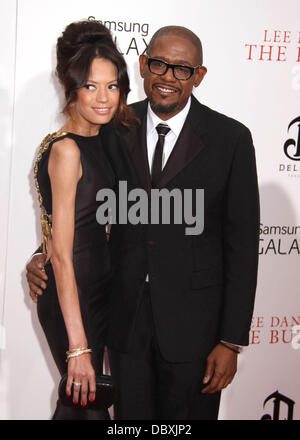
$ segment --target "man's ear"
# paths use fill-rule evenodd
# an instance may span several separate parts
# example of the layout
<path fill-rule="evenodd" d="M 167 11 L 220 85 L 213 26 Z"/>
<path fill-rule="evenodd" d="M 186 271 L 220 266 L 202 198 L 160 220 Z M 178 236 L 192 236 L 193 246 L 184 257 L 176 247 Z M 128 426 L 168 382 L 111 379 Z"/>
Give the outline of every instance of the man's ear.
<path fill-rule="evenodd" d="M 207 72 L 207 68 L 204 66 L 200 66 L 197 70 L 195 74 L 194 81 L 194 87 L 198 87 L 202 81 Z"/>
<path fill-rule="evenodd" d="M 139 60 L 140 70 L 140 74 L 142 78 L 144 78 L 145 72 L 146 67 L 147 69 L 147 56 L 145 55 L 140 55 Z"/>

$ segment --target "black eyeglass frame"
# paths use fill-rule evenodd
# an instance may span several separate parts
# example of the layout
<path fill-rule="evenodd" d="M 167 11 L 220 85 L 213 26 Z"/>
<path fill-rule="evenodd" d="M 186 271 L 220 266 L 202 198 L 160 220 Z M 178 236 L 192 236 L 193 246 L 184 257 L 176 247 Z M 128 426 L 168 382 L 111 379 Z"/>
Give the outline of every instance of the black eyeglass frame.
<path fill-rule="evenodd" d="M 196 69 L 202 66 L 200 64 L 194 67 L 185 65 L 177 64 L 173 64 L 167 63 L 167 62 L 156 58 L 152 58 L 147 55 L 146 55 L 148 59 L 147 61 L 147 65 L 151 73 L 156 74 L 154 75 L 162 76 L 166 74 L 169 68 L 171 68 L 173 73 L 173 76 L 178 80 L 182 81 L 186 81 L 190 79 L 194 74 Z M 166 69 L 163 73 L 157 73 L 152 71 L 150 66 L 153 61 L 157 61 L 165 65 Z M 176 67 L 187 68 L 190 72 L 190 76 L 187 78 L 177 78 L 175 74 L 175 69 Z"/>

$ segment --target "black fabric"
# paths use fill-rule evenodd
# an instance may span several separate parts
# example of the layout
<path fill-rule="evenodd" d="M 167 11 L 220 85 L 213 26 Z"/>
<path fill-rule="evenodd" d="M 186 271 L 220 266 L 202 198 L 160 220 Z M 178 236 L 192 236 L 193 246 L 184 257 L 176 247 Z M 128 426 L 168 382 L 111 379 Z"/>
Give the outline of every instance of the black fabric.
<path fill-rule="evenodd" d="M 105 157 L 98 137 L 87 138 L 72 134 L 68 134 L 77 144 L 80 150 L 83 173 L 77 187 L 75 206 L 75 224 L 73 254 L 73 262 L 82 316 L 89 346 L 92 350 L 92 361 L 97 375 L 102 373 L 103 357 L 103 348 L 105 344 L 107 323 L 108 301 L 112 271 L 105 228 L 97 223 L 96 218 L 97 203 L 96 198 L 97 191 L 104 187 L 112 187 L 114 183 L 114 175 Z M 50 261 L 44 266 L 48 277 L 47 287 L 42 296 L 38 298 L 37 311 L 40 322 L 47 339 L 51 352 L 61 375 L 67 372 L 66 352 L 69 348 L 67 334 L 58 299 L 54 274 Z M 73 408 L 66 408 L 59 400 L 53 419 L 104 419 L 108 418 L 108 413 L 104 411 L 87 410 L 79 405 Z M 52 213 L 52 200 L 50 180 L 48 174 L 48 164 L 49 156 L 53 142 L 41 160 L 38 173 L 38 181 L 48 215 Z"/>
<path fill-rule="evenodd" d="M 141 301 L 134 327 L 131 343 L 131 349 L 129 353 L 124 353 L 114 350 L 109 350 L 111 371 L 115 381 L 117 392 L 114 414 L 116 420 L 216 420 L 218 415 L 220 392 L 209 396 L 200 392 L 204 386 L 202 382 L 206 364 L 204 358 L 191 362 L 172 363 L 165 360 L 161 354 L 158 344 L 153 320 L 151 303 L 150 288 L 149 284 L 145 283 Z"/>
<path fill-rule="evenodd" d="M 186 235 L 187 223 L 184 218 L 182 224 L 176 224 L 172 215 L 169 224 L 112 225 L 110 245 L 116 274 L 111 296 L 111 314 L 108 337 L 109 347 L 124 353 L 130 351 L 133 328 L 138 313 L 143 283 L 148 273 L 151 286 L 151 301 L 156 332 L 160 350 L 164 358 L 171 362 L 193 361 L 209 354 L 220 339 L 239 345 L 247 345 L 254 302 L 257 276 L 259 231 L 259 201 L 254 148 L 249 130 L 242 124 L 208 108 L 192 97 L 191 107 L 184 125 L 172 152 L 161 174 L 157 189 L 178 190 L 183 194 L 186 189 L 192 190 L 194 198 L 197 189 L 204 189 L 204 230 L 200 235 Z M 147 161 L 146 128 L 148 101 L 146 100 L 132 105 L 141 122 L 130 130 L 120 127 L 119 136 L 107 126 L 103 131 L 104 148 L 118 179 L 128 181 L 128 191 L 134 188 L 143 188 L 150 196 L 151 182 Z"/>

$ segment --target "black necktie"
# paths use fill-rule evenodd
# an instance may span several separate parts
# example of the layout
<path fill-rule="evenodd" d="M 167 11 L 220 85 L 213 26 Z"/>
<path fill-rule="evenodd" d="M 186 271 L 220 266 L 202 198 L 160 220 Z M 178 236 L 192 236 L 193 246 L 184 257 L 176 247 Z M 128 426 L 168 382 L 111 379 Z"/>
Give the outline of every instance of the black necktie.
<path fill-rule="evenodd" d="M 152 179 L 152 187 L 156 187 L 159 181 L 162 170 L 162 160 L 165 137 L 170 130 L 170 129 L 167 124 L 159 124 L 155 127 L 158 133 L 158 140 L 155 149 L 154 157 L 152 167 L 152 173 L 151 171 Z"/>

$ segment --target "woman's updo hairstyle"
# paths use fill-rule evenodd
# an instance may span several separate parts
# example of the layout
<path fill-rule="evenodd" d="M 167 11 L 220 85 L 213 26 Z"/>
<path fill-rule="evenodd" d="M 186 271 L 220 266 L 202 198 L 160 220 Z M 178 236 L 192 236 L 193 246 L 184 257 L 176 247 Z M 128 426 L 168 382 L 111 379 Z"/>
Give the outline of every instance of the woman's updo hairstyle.
<path fill-rule="evenodd" d="M 57 59 L 56 73 L 65 90 L 66 105 L 63 111 L 67 113 L 71 104 L 77 99 L 77 90 L 85 85 L 88 79 L 92 61 L 96 58 L 102 58 L 110 61 L 116 66 L 118 73 L 118 83 L 120 94 L 120 101 L 118 109 L 115 115 L 116 120 L 124 125 L 128 126 L 132 117 L 131 109 L 126 104 L 127 96 L 130 90 L 126 63 L 123 57 L 114 44 L 110 31 L 103 25 L 97 21 L 93 20 L 84 20 L 86 21 L 75 22 L 68 25 L 62 34 L 62 36 L 58 38 L 56 47 Z"/>

